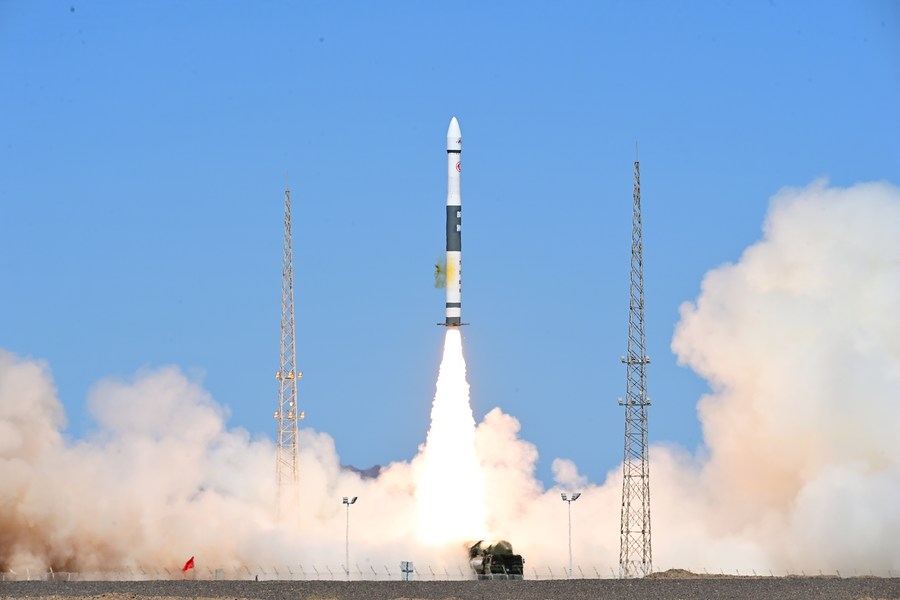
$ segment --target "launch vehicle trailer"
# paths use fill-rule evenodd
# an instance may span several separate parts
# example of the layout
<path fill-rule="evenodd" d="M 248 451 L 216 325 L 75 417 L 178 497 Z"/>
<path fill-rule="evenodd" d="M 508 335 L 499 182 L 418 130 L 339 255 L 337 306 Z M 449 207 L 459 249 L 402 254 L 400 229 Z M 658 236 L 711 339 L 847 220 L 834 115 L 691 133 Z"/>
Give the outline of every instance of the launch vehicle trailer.
<path fill-rule="evenodd" d="M 482 540 L 469 547 L 470 564 L 479 579 L 504 579 L 521 580 L 524 576 L 524 560 L 522 556 L 513 553 L 512 545 L 507 540 L 500 540 L 484 547 L 484 541 Z"/>

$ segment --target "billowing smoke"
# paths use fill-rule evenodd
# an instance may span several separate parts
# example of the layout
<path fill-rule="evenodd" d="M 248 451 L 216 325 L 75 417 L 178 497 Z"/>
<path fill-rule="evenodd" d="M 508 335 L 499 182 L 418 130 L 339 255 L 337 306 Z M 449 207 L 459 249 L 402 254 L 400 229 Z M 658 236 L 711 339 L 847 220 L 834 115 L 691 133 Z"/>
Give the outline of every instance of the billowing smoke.
<path fill-rule="evenodd" d="M 89 439 L 69 443 L 61 436 L 64 418 L 47 365 L 0 351 L 0 571 L 170 569 L 175 576 L 188 556 L 195 555 L 198 568 L 304 570 L 305 576 L 341 575 L 345 510 L 338 500 L 343 494 L 361 497 L 352 510 L 351 570 L 365 575 L 410 559 L 439 573 L 466 561 L 460 546 L 434 524 L 422 504 L 441 485 L 430 478 L 438 473 L 459 488 L 454 509 L 470 516 L 456 524 L 461 542 L 483 531 L 487 539 L 509 539 L 526 559 L 526 575 L 563 572 L 566 559 L 566 512 L 559 491 L 583 492 L 573 511 L 576 574 L 607 576 L 617 571 L 621 468 L 613 469 L 603 483 L 590 484 L 571 460 L 553 462 L 556 485 L 547 490 L 535 476 L 536 446 L 520 438 L 517 419 L 494 408 L 474 430 L 458 331 L 448 331 L 428 440 L 413 459 L 387 466 L 374 480 L 343 470 L 333 440 L 325 433 L 301 430 L 301 507 L 287 525 L 274 523 L 274 449 L 270 440 L 225 427 L 223 411 L 198 384 L 171 367 L 140 372 L 128 381 L 100 381 L 87 398 L 99 431 Z M 883 572 L 900 570 L 900 435 L 900 258 L 900 190 L 884 182 L 839 189 L 817 182 L 805 188 L 784 190 L 773 198 L 763 237 L 736 262 L 709 272 L 696 302 L 684 304 L 672 347 L 682 362 L 708 379 L 711 391 L 697 405 L 706 444 L 696 452 L 659 444 L 651 449 L 654 567 L 717 570 Z"/>
<path fill-rule="evenodd" d="M 712 391 L 697 405 L 708 453 L 685 501 L 701 512 L 703 528 L 691 528 L 704 539 L 734 539 L 774 568 L 868 570 L 883 571 L 900 568 L 900 427 L 900 189 L 885 183 L 862 184 L 841 190 L 819 181 L 801 189 L 784 189 L 772 199 L 762 240 L 746 250 L 737 264 L 723 266 L 706 275 L 698 300 L 683 306 L 672 348 L 682 361 L 708 380 Z M 698 562 L 713 560 L 700 552 Z"/>

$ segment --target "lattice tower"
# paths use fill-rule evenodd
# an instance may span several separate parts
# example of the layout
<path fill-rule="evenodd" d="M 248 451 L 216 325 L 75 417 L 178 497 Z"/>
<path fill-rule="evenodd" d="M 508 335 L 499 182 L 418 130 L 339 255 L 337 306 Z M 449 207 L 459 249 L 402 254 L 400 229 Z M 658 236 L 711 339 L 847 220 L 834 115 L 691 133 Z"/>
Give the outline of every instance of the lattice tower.
<path fill-rule="evenodd" d="M 277 509 L 279 515 L 286 510 L 290 510 L 297 499 L 299 484 L 298 420 L 304 418 L 304 413 L 298 410 L 297 382 L 303 376 L 296 369 L 294 305 L 292 257 L 291 192 L 286 188 L 285 200 L 283 263 L 281 316 L 281 337 L 280 370 L 275 374 L 279 384 L 278 410 L 274 413 L 278 428 L 278 437 L 276 453 Z"/>
<path fill-rule="evenodd" d="M 640 169 L 636 151 L 634 167 L 633 215 L 628 350 L 622 360 L 627 370 L 626 395 L 624 400 L 619 401 L 625 408 L 624 450 L 620 540 L 620 576 L 625 577 L 637 577 L 649 574 L 652 568 L 649 468 L 648 453 L 648 407 L 651 401 L 647 395 L 647 379 L 646 372 L 650 359 L 646 354 L 642 244 L 642 225 L 640 191 Z"/>

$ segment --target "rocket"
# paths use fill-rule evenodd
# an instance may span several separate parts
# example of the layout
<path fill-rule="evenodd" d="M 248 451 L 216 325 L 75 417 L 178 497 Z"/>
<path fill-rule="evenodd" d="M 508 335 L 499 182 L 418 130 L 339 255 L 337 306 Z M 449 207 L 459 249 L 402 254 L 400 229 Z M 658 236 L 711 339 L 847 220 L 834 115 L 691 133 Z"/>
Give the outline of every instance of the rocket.
<path fill-rule="evenodd" d="M 458 122 L 454 116 L 450 123 L 447 134 L 448 182 L 446 209 L 446 321 L 438 325 L 453 327 L 464 325 L 461 321 L 461 202 L 460 187 L 462 138 Z"/>

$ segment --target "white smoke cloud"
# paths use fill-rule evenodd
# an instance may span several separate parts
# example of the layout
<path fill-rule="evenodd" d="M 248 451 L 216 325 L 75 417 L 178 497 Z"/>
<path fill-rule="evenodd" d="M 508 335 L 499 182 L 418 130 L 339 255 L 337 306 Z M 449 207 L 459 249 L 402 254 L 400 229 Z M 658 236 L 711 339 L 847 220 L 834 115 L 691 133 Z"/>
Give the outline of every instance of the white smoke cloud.
<path fill-rule="evenodd" d="M 4 430 L 15 428 L 24 439 L 51 441 L 33 452 L 4 452 L 0 459 L 3 496 L 0 536 L 4 541 L 0 562 L 5 567 L 54 567 L 59 570 L 117 568 L 140 565 L 172 565 L 174 557 L 190 556 L 193 548 L 204 547 L 208 558 L 224 565 L 232 562 L 238 541 L 272 527 L 261 508 L 273 495 L 272 479 L 262 474 L 269 471 L 271 451 L 268 441 L 250 441 L 244 431 L 225 431 L 221 413 L 205 391 L 172 368 L 139 374 L 132 382 L 102 382 L 92 391 L 89 403 L 96 421 L 104 427 L 96 438 L 65 446 L 57 432 L 40 430 L 63 410 L 57 400 L 47 394 L 52 387 L 47 372 L 39 372 L 34 362 L 16 360 L 5 354 L 0 369 L 0 420 Z M 9 418 L 23 405 L 42 408 L 25 424 Z M 27 380 L 30 386 L 6 385 Z M 189 415 L 192 422 L 188 426 L 181 415 Z"/>
<path fill-rule="evenodd" d="M 706 446 L 695 452 L 663 444 L 651 447 L 654 567 L 720 570 L 882 572 L 900 569 L 900 510 L 900 321 L 895 310 L 900 294 L 900 189 L 882 182 L 839 189 L 817 182 L 802 189 L 785 189 L 773 198 L 762 238 L 735 263 L 710 271 L 695 302 L 684 304 L 672 347 L 682 362 L 709 380 L 712 391 L 697 404 Z M 226 415 L 203 388 L 173 367 L 142 371 L 129 380 L 102 380 L 87 399 L 99 431 L 89 439 L 67 443 L 60 432 L 66 420 L 46 364 L 0 352 L 0 571 L 22 568 L 68 570 L 178 569 L 187 557 L 196 555 L 198 568 L 258 569 L 289 565 L 339 574 L 344 561 L 345 496 L 360 496 L 351 510 L 351 569 L 379 573 L 405 559 L 451 571 L 465 557 L 455 544 L 439 547 L 419 542 L 419 493 L 425 456 L 422 450 L 409 461 L 389 465 L 373 480 L 342 469 L 332 437 L 309 429 L 300 431 L 302 498 L 285 523 L 274 522 L 274 448 L 271 442 L 225 426 Z M 526 576 L 548 567 L 561 576 L 567 561 L 567 508 L 558 493 L 583 492 L 572 508 L 574 564 L 589 576 L 617 573 L 622 474 L 619 466 L 600 483 L 589 483 L 571 460 L 553 461 L 555 485 L 546 490 L 534 474 L 538 448 L 519 437 L 519 422 L 496 408 L 471 432 L 483 483 L 486 527 L 492 539 L 509 539 L 526 560 Z"/>
<path fill-rule="evenodd" d="M 588 485 L 588 479 L 579 473 L 577 465 L 572 460 L 557 458 L 552 463 L 551 468 L 555 482 L 559 485 L 571 489 L 579 489 Z"/>
<path fill-rule="evenodd" d="M 897 569 L 900 565 L 900 517 L 896 508 L 900 493 L 900 324 L 897 309 L 900 291 L 900 189 L 885 183 L 860 184 L 849 188 L 831 188 L 822 180 L 803 188 L 786 188 L 773 197 L 762 240 L 747 249 L 738 263 L 717 268 L 706 276 L 697 302 L 683 305 L 672 347 L 682 362 L 709 380 L 712 390 L 698 405 L 709 457 L 701 467 L 697 491 L 708 504 L 709 536 L 737 538 L 756 547 L 770 567 L 784 569 Z"/>

